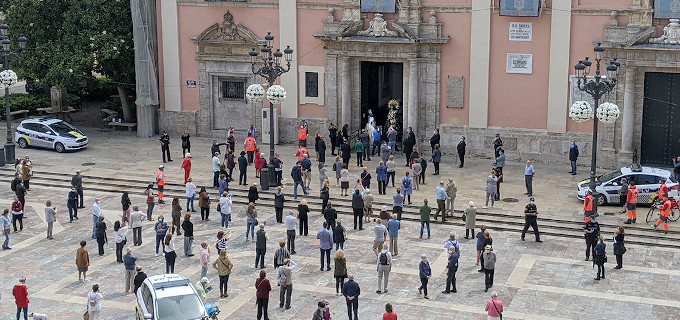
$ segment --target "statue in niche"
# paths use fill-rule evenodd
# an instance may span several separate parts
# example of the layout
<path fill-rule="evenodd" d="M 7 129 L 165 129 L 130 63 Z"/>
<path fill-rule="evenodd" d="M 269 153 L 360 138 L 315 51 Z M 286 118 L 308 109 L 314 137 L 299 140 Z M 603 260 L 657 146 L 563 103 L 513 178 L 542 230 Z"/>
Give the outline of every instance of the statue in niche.
<path fill-rule="evenodd" d="M 651 44 L 652 43 L 677 44 L 680 44 L 680 19 L 669 19 L 670 23 L 664 27 L 662 36 L 658 38 L 654 38 L 650 39 Z"/>
<path fill-rule="evenodd" d="M 373 19 L 370 21 L 368 30 L 360 31 L 359 30 L 358 35 L 373 36 L 377 37 L 390 36 L 396 36 L 399 34 L 395 31 L 389 30 L 387 28 L 387 22 L 383 19 L 383 15 L 380 13 L 376 13 Z"/>
<path fill-rule="evenodd" d="M 232 41 L 237 39 L 244 40 L 238 33 L 238 29 L 237 25 L 233 21 L 233 15 L 228 11 L 224 16 L 224 20 L 219 26 L 219 32 L 215 35 L 214 39 L 222 38 L 225 40 Z"/>

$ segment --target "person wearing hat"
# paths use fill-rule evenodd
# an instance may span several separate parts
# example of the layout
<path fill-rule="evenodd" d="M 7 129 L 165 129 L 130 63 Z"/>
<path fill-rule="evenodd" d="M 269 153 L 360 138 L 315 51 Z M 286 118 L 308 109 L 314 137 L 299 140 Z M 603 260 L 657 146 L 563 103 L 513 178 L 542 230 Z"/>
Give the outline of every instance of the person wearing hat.
<path fill-rule="evenodd" d="M 156 183 L 158 186 L 158 203 L 160 204 L 164 204 L 165 202 L 163 201 L 164 193 L 164 186 L 166 182 L 165 179 L 164 169 L 164 165 L 159 165 L 158 170 L 156 177 Z"/>
<path fill-rule="evenodd" d="M 137 290 L 140 288 L 144 281 L 147 277 L 146 273 L 144 272 L 142 267 L 140 266 L 136 266 L 136 274 L 133 281 L 134 286 L 133 291 L 137 296 Z"/>
<path fill-rule="evenodd" d="M 23 310 L 24 314 L 24 319 L 28 319 L 28 315 L 27 310 L 29 302 L 28 295 L 28 291 L 26 285 L 26 278 L 22 276 L 19 279 L 19 283 L 14 286 L 12 293 L 14 297 L 17 308 L 16 317 L 17 320 L 20 318 L 21 311 Z"/>
<path fill-rule="evenodd" d="M 72 177 L 71 184 L 76 190 L 77 191 L 79 200 L 79 204 L 78 208 L 85 208 L 83 202 L 83 191 L 82 180 L 81 171 L 77 170 L 75 175 Z"/>
<path fill-rule="evenodd" d="M 535 235 L 535 242 L 541 242 L 537 224 L 537 214 L 538 216 L 537 209 L 535 203 L 535 199 L 530 197 L 530 203 L 525 206 L 524 214 L 525 216 L 525 224 L 522 233 L 521 237 L 522 241 L 525 241 L 525 235 L 529 227 L 531 226 Z"/>
<path fill-rule="evenodd" d="M 383 205 L 379 214 L 379 218 L 381 219 L 383 225 L 384 225 L 387 229 L 389 220 L 391 217 L 390 213 L 387 210 L 387 206 Z"/>
<path fill-rule="evenodd" d="M 171 161 L 173 161 L 170 156 L 169 148 L 170 140 L 167 130 L 163 130 L 163 132 L 159 140 L 161 146 L 162 152 L 162 158 L 164 163 L 166 163 L 166 153 L 167 155 L 167 161 L 173 162 Z"/>
<path fill-rule="evenodd" d="M 239 185 L 246 185 L 247 183 L 247 178 L 246 174 L 247 172 L 248 162 L 245 156 L 246 152 L 245 151 L 241 151 L 240 155 L 237 160 L 239 169 Z"/>
<path fill-rule="evenodd" d="M 586 244 L 586 250 L 585 252 L 586 256 L 585 261 L 589 260 L 591 252 L 594 254 L 595 247 L 600 236 L 600 228 L 598 222 L 592 217 L 585 217 L 585 225 L 583 231 L 585 236 Z"/>
<path fill-rule="evenodd" d="M 207 294 L 212 288 L 211 286 L 207 286 L 210 282 L 208 278 L 206 277 L 202 277 L 195 285 L 196 291 L 203 304 L 207 303 L 206 302 Z"/>
<path fill-rule="evenodd" d="M 419 273 L 421 285 L 418 289 L 419 294 L 422 294 L 424 290 L 424 298 L 429 299 L 427 291 L 427 285 L 430 278 L 432 274 L 429 262 L 426 254 L 421 254 L 421 261 L 419 265 Z"/>
<path fill-rule="evenodd" d="M 496 259 L 496 254 L 491 250 L 493 250 L 491 245 L 486 245 L 484 254 L 482 252 L 483 259 L 485 278 L 485 292 L 488 292 L 488 289 L 492 287 L 493 283 Z"/>

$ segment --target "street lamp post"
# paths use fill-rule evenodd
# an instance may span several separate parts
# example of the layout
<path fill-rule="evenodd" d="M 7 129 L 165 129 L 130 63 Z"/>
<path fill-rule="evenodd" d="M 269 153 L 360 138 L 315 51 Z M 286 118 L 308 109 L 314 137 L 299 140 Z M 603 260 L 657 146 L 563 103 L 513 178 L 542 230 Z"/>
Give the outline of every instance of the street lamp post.
<path fill-rule="evenodd" d="M 581 101 L 574 103 L 570 110 L 570 116 L 574 121 L 582 122 L 592 118 L 593 120 L 593 130 L 590 177 L 589 188 L 591 190 L 593 199 L 593 215 L 596 216 L 598 204 L 601 198 L 596 189 L 597 144 L 598 126 L 598 122 L 609 123 L 614 122 L 618 117 L 619 111 L 617 106 L 607 102 L 600 104 L 602 97 L 610 93 L 614 88 L 617 83 L 618 68 L 620 67 L 620 63 L 614 58 L 606 68 L 606 76 L 601 75 L 601 65 L 602 55 L 605 50 L 599 42 L 594 48 L 596 67 L 593 79 L 587 79 L 592 63 L 587 56 L 574 66 L 576 73 L 578 89 L 587 93 L 591 96 L 596 106 L 596 110 L 590 107 L 587 102 Z M 579 105 L 584 108 L 579 110 Z"/>
<path fill-rule="evenodd" d="M 10 52 L 10 46 L 11 42 L 7 33 L 9 28 L 8 24 L 2 23 L 0 26 L 0 41 L 1 39 L 0 56 L 2 54 L 3 68 L 2 76 L 0 78 L 5 89 L 6 133 L 6 142 L 4 146 L 5 153 L 2 155 L 0 163 L 3 165 L 6 163 L 13 162 L 15 158 L 15 146 L 13 141 L 11 123 L 11 113 L 10 106 L 9 87 L 16 83 L 16 74 L 10 70 L 10 65 L 12 61 L 19 60 L 23 55 L 25 51 L 27 39 L 22 33 L 18 39 L 20 49 L 20 53 Z"/>
<path fill-rule="evenodd" d="M 251 69 L 253 74 L 263 77 L 268 82 L 268 90 L 272 90 L 273 84 L 278 77 L 284 73 L 289 72 L 292 59 L 293 49 L 288 46 L 281 52 L 280 48 L 273 51 L 272 43 L 275 37 L 269 31 L 265 37 L 265 43 L 260 49 L 262 56 L 258 59 L 259 53 L 254 47 L 249 53 L 251 60 Z M 269 137 L 270 155 L 268 164 L 269 180 L 269 185 L 275 186 L 277 183 L 275 168 L 273 161 L 275 157 L 274 138 L 274 120 L 273 106 L 275 102 L 280 103 L 285 97 L 285 91 L 282 92 L 284 96 L 274 101 L 274 100 L 268 93 L 269 107 Z M 286 65 L 282 65 L 282 57 L 285 59 Z"/>

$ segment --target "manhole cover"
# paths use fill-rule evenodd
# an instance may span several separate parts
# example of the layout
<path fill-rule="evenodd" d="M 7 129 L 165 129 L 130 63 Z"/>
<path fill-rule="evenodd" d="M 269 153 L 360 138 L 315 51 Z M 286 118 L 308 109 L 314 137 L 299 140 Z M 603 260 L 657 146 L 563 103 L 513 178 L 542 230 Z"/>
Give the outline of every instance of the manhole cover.
<path fill-rule="evenodd" d="M 92 162 L 85 162 L 87 163 L 82 163 L 82 166 L 93 166 L 96 164 Z"/>
<path fill-rule="evenodd" d="M 503 202 L 514 203 L 519 201 L 518 199 L 514 198 L 503 198 L 502 200 Z"/>
<path fill-rule="evenodd" d="M 611 215 L 611 216 L 615 215 L 615 212 L 604 212 L 603 215 L 609 215 L 607 216 Z"/>

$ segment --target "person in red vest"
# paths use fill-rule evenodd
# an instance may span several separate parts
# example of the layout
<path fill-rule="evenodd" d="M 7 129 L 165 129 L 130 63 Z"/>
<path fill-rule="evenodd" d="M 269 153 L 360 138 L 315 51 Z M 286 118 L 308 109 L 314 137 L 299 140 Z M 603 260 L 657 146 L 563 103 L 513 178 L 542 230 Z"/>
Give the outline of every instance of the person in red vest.
<path fill-rule="evenodd" d="M 593 200 L 592 191 L 588 189 L 586 199 L 585 197 L 583 206 L 584 210 L 584 215 L 586 218 L 594 216 L 593 215 Z"/>
<path fill-rule="evenodd" d="M 668 194 L 669 190 L 668 186 L 666 184 L 666 178 L 661 178 L 661 183 L 658 194 L 658 198 L 657 203 L 663 203 L 666 198 L 668 198 Z"/>
<path fill-rule="evenodd" d="M 307 129 L 303 126 L 305 125 L 300 125 L 298 132 L 298 136 L 299 144 L 300 147 L 306 147 L 307 145 L 307 135 L 308 137 Z"/>
<path fill-rule="evenodd" d="M 655 229 L 663 222 L 664 231 L 661 232 L 661 235 L 667 235 L 668 231 L 668 217 L 669 219 L 672 204 L 670 198 L 666 197 L 664 203 L 660 207 L 660 215 L 655 224 L 652 225 L 652 228 Z"/>
<path fill-rule="evenodd" d="M 28 315 L 27 310 L 29 302 L 28 295 L 28 291 L 25 282 L 26 282 L 26 278 L 22 276 L 19 280 L 19 284 L 15 285 L 13 288 L 12 294 L 13 294 L 17 308 L 17 312 L 16 314 L 18 320 L 23 309 L 24 314 L 24 318 L 27 319 Z"/>
<path fill-rule="evenodd" d="M 301 160 L 305 158 L 304 157 L 305 153 L 308 157 L 309 155 L 309 153 L 308 149 L 304 146 L 300 146 L 296 154 L 295 155 L 298 159 L 298 161 L 303 161 Z"/>
<path fill-rule="evenodd" d="M 636 211 L 636 207 L 638 200 L 639 191 L 634 184 L 634 180 L 629 182 L 629 186 L 626 203 L 626 208 L 628 212 L 628 220 L 623 223 L 627 224 L 636 223 L 637 214 Z"/>
<path fill-rule="evenodd" d="M 189 152 L 185 152 L 185 157 L 181 166 L 182 169 L 184 169 L 185 173 L 184 177 L 185 179 L 184 183 L 186 184 L 190 175 L 191 167 L 192 163 L 191 162 L 191 155 Z"/>
<path fill-rule="evenodd" d="M 244 140 L 245 149 L 247 153 L 248 163 L 252 165 L 254 158 L 254 153 L 256 149 L 256 141 L 254 137 L 253 138 L 252 133 L 248 133 L 248 137 Z"/>
<path fill-rule="evenodd" d="M 166 182 L 165 180 L 164 169 L 164 165 L 161 165 L 157 168 L 159 169 L 156 176 L 156 183 L 158 186 L 158 202 L 159 204 L 163 204 L 165 203 L 163 199 L 164 195 L 164 186 Z"/>

